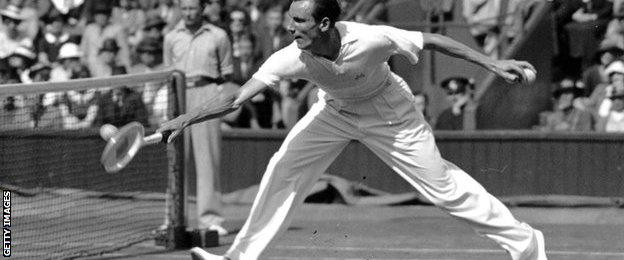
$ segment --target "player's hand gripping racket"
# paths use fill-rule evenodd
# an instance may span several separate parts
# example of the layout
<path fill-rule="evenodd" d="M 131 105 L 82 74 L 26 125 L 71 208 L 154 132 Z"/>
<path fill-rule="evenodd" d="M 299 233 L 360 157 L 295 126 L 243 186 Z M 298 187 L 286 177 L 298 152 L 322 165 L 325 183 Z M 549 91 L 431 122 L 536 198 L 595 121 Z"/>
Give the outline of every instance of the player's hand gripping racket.
<path fill-rule="evenodd" d="M 124 168 L 134 157 L 143 145 L 155 144 L 161 142 L 166 143 L 171 131 L 158 132 L 148 136 L 144 136 L 145 132 L 144 128 L 139 122 L 131 122 L 112 134 L 108 140 L 101 157 L 100 161 L 106 172 L 112 173 L 117 172 Z M 109 124 L 108 127 L 112 127 Z"/>

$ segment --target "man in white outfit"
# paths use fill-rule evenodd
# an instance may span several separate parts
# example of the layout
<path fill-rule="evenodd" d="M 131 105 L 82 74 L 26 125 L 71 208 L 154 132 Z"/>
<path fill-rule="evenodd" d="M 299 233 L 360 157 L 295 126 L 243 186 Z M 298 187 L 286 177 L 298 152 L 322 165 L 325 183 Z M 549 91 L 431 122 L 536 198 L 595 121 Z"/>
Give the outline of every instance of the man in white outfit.
<path fill-rule="evenodd" d="M 289 133 L 281 147 L 270 160 L 248 218 L 225 257 L 213 255 L 199 248 L 192 248 L 191 253 L 192 259 L 258 259 L 269 244 L 289 223 L 296 206 L 301 204 L 305 196 L 318 178 L 351 140 L 357 140 L 369 148 L 434 204 L 454 217 L 468 223 L 480 234 L 493 240 L 507 250 L 513 260 L 546 259 L 543 235 L 528 225 L 515 219 L 507 208 L 466 173 L 440 156 L 431 129 L 413 103 L 414 99 L 407 85 L 401 78 L 390 71 L 387 61 L 391 55 L 400 54 L 416 64 L 421 49 L 433 49 L 478 64 L 511 82 L 526 79 L 523 68 L 535 70 L 528 62 L 492 59 L 456 41 L 441 35 L 401 30 L 387 26 L 373 26 L 350 22 L 336 22 L 340 14 L 340 7 L 336 0 L 294 0 L 288 12 L 292 19 L 288 29 L 295 39 L 294 43 L 272 55 L 252 78 L 237 91 L 220 94 L 198 108 L 163 124 L 159 131 L 172 130 L 169 142 L 189 125 L 229 113 L 267 87 L 276 87 L 280 80 L 293 78 L 304 79 L 320 85 L 319 100 Z"/>

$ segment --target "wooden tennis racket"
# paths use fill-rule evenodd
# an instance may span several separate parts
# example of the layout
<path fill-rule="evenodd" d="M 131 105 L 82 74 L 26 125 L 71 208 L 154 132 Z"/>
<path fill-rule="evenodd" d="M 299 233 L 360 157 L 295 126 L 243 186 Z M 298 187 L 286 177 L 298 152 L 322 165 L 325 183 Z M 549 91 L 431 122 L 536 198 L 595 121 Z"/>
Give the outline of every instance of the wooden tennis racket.
<path fill-rule="evenodd" d="M 148 136 L 145 136 L 145 129 L 139 122 L 132 122 L 125 125 L 121 128 L 109 138 L 101 156 L 100 161 L 106 172 L 111 173 L 117 172 L 126 167 L 142 147 L 146 145 L 156 144 L 161 142 L 166 143 L 171 131 L 158 132 Z"/>

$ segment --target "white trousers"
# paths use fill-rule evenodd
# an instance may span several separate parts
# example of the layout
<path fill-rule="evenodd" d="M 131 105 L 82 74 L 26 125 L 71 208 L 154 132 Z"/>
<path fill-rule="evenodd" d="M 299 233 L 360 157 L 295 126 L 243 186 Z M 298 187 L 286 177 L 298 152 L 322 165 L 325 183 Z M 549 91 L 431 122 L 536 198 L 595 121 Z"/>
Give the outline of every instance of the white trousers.
<path fill-rule="evenodd" d="M 512 259 L 538 259 L 537 238 L 534 230 L 530 226 L 515 219 L 507 208 L 460 168 L 442 158 L 436 146 L 430 126 L 425 122 L 421 113 L 414 107 L 412 93 L 398 84 L 393 84 L 370 99 L 356 101 L 334 100 L 321 94 L 319 100 L 289 133 L 281 147 L 270 160 L 248 218 L 226 255 L 232 259 L 258 259 L 262 252 L 276 236 L 288 226 L 296 206 L 300 205 L 315 182 L 351 140 L 357 140 L 370 149 L 395 171 L 434 204 L 454 217 L 467 223 L 480 234 L 495 241 L 508 251 Z"/>

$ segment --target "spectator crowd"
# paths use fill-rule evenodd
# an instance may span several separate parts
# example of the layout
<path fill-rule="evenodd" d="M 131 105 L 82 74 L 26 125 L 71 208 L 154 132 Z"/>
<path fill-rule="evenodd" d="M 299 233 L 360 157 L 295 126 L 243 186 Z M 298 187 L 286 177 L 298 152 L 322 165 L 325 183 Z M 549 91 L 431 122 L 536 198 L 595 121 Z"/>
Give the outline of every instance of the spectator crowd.
<path fill-rule="evenodd" d="M 0 84 L 65 81 L 73 79 L 153 72 L 172 69 L 163 57 L 165 36 L 182 22 L 182 15 L 176 0 L 121 0 L 107 1 L 85 0 L 0 0 Z M 556 34 L 553 74 L 552 109 L 541 113 L 534 129 L 550 131 L 624 131 L 624 0 L 551 0 L 553 22 Z M 134 120 L 153 127 L 167 119 L 169 89 L 162 83 L 146 83 L 142 86 L 118 88 L 3 96 L 0 117 L 0 129 L 47 128 L 71 129 L 93 127 L 108 123 L 119 126 Z M 203 13 L 205 21 L 226 31 L 231 45 L 233 70 L 230 81 L 240 86 L 253 75 L 261 63 L 273 53 L 291 43 L 292 39 L 286 28 L 288 0 L 201 0 L 207 3 Z M 316 86 L 306 81 L 287 81 L 281 83 L 279 89 L 268 90 L 256 96 L 240 110 L 224 119 L 221 128 L 290 129 L 316 98 Z M 522 25 L 537 4 L 546 0 L 517 1 L 487 0 L 463 0 L 462 13 L 476 42 L 486 53 L 496 57 L 495 47 L 503 43 L 509 43 L 520 33 Z M 426 113 L 427 97 L 421 90 L 414 93 L 427 119 L 438 129 L 465 129 L 476 123 L 464 121 L 463 111 L 479 109 L 472 101 L 474 82 L 469 78 L 455 77 L 444 80 L 441 87 L 448 95 L 451 106 L 434 119 Z M 344 11 L 342 19 L 382 25 L 388 21 L 386 0 L 340 0 Z M 453 19 L 454 1 L 433 1 L 440 16 L 434 15 L 430 19 Z M 507 8 L 507 18 L 499 19 L 494 12 Z M 507 24 L 502 28 L 497 20 Z"/>

